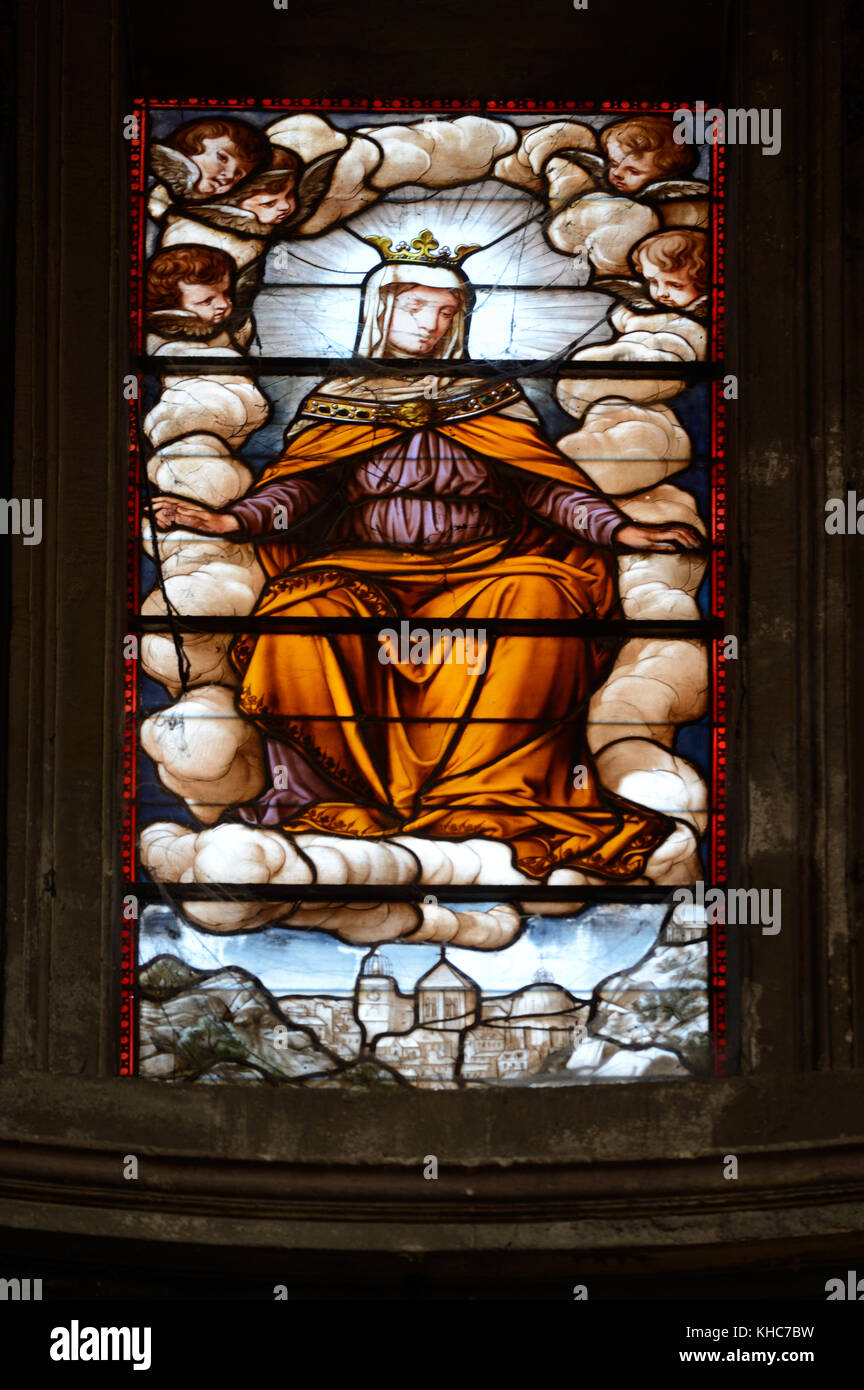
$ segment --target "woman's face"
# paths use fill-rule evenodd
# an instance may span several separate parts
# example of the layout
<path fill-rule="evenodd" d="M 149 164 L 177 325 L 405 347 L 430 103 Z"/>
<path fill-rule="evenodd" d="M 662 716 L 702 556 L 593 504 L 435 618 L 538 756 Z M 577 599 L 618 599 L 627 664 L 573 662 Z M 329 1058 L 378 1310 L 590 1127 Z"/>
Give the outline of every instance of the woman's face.
<path fill-rule="evenodd" d="M 460 296 L 453 291 L 422 286 L 415 286 L 399 293 L 396 298 L 387 339 L 387 346 L 413 356 L 431 355 L 447 332 L 460 306 Z"/>

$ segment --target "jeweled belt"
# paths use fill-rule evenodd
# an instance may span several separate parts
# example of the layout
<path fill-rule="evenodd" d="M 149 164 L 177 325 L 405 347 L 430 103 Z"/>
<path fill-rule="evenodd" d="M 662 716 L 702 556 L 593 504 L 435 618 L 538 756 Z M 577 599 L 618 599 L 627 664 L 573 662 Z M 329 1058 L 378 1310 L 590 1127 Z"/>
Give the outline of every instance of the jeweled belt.
<path fill-rule="evenodd" d="M 417 428 L 485 413 L 499 406 L 519 399 L 522 393 L 514 383 L 508 381 L 460 397 L 437 399 L 423 397 L 398 403 L 360 401 L 321 395 L 308 396 L 301 409 L 301 415 L 343 422 L 398 425 L 404 428 Z"/>

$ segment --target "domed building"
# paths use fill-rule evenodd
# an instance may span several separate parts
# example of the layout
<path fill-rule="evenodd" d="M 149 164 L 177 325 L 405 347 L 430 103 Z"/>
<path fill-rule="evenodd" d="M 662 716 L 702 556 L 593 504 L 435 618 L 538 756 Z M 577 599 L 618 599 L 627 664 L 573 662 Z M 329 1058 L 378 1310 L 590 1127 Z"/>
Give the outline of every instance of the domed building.
<path fill-rule="evenodd" d="M 355 1017 L 364 1029 L 367 1045 L 383 1034 L 408 1032 L 414 1025 L 414 1003 L 411 997 L 400 992 L 388 958 L 374 950 L 363 959 L 355 988 Z"/>
<path fill-rule="evenodd" d="M 569 1013 L 579 1002 L 572 994 L 561 986 L 554 983 L 548 972 L 538 971 L 534 978 L 534 982 L 511 996 L 507 1016 L 511 1018 L 541 1015 L 552 1015 L 560 1013 Z"/>
<path fill-rule="evenodd" d="M 354 1017 L 365 1031 L 365 1044 L 379 1058 L 417 1086 L 446 1085 L 462 1080 L 509 1079 L 536 1072 L 550 1053 L 573 1047 L 576 1030 L 588 1013 L 589 1001 L 578 999 L 554 981 L 548 971 L 538 970 L 531 985 L 507 994 L 484 997 L 479 984 L 447 959 L 443 945 L 437 962 L 416 981 L 413 996 L 400 992 L 390 961 L 374 947 L 363 959 L 354 994 Z"/>
<path fill-rule="evenodd" d="M 472 1025 L 477 1020 L 480 991 L 476 983 L 446 959 L 445 950 L 442 946 L 440 960 L 416 982 L 415 991 L 416 1005 L 414 1010 L 418 1027 L 461 1030 Z"/>

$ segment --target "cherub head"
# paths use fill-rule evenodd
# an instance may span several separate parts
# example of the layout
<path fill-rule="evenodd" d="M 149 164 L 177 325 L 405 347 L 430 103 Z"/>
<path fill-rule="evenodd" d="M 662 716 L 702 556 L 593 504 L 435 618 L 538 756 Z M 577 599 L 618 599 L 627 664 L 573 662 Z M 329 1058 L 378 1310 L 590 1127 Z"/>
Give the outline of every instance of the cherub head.
<path fill-rule="evenodd" d="M 631 250 L 630 261 L 637 273 L 646 283 L 650 298 L 656 303 L 667 307 L 687 309 L 707 293 L 709 282 L 709 261 L 707 237 L 704 231 L 690 227 L 669 229 L 644 238 Z"/>
<path fill-rule="evenodd" d="M 148 265 L 146 283 L 146 308 L 148 317 L 169 311 L 184 311 L 195 316 L 201 325 L 218 325 L 229 315 L 233 307 L 233 285 L 234 263 L 225 253 L 213 248 L 195 245 L 185 245 L 166 249 L 156 254 Z"/>
<path fill-rule="evenodd" d="M 694 147 L 674 142 L 674 122 L 670 116 L 645 115 L 614 123 L 605 127 L 600 134 L 600 141 L 608 160 L 608 181 L 617 191 L 630 195 L 657 180 L 672 177 L 679 178 L 691 175 L 698 161 L 698 154 Z"/>
<path fill-rule="evenodd" d="M 297 189 L 300 164 L 298 156 L 291 151 L 283 148 L 274 148 L 270 167 L 253 176 L 231 201 L 235 206 L 253 215 L 263 227 L 276 227 L 292 218 L 298 207 Z"/>
<path fill-rule="evenodd" d="M 181 153 L 197 167 L 199 176 L 190 196 L 203 199 L 226 193 L 266 161 L 270 151 L 269 142 L 263 132 L 235 118 L 212 117 L 191 121 L 177 128 L 162 143 Z"/>

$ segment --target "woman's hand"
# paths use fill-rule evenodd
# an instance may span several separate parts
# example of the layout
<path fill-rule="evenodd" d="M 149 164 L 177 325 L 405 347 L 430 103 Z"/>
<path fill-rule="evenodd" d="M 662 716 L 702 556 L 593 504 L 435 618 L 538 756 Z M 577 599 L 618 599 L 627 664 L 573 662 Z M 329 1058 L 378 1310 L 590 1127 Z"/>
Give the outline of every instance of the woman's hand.
<path fill-rule="evenodd" d="M 707 540 L 692 526 L 685 523 L 674 523 L 662 525 L 643 525 L 636 523 L 628 523 L 617 530 L 613 537 L 613 543 L 637 550 L 658 551 L 672 551 L 701 549 L 705 547 Z"/>
<path fill-rule="evenodd" d="M 240 530 L 240 524 L 237 518 L 229 513 L 222 513 L 191 502 L 173 497 L 161 496 L 153 499 L 153 509 L 158 529 L 164 530 L 177 526 L 210 534 L 221 534 Z"/>

